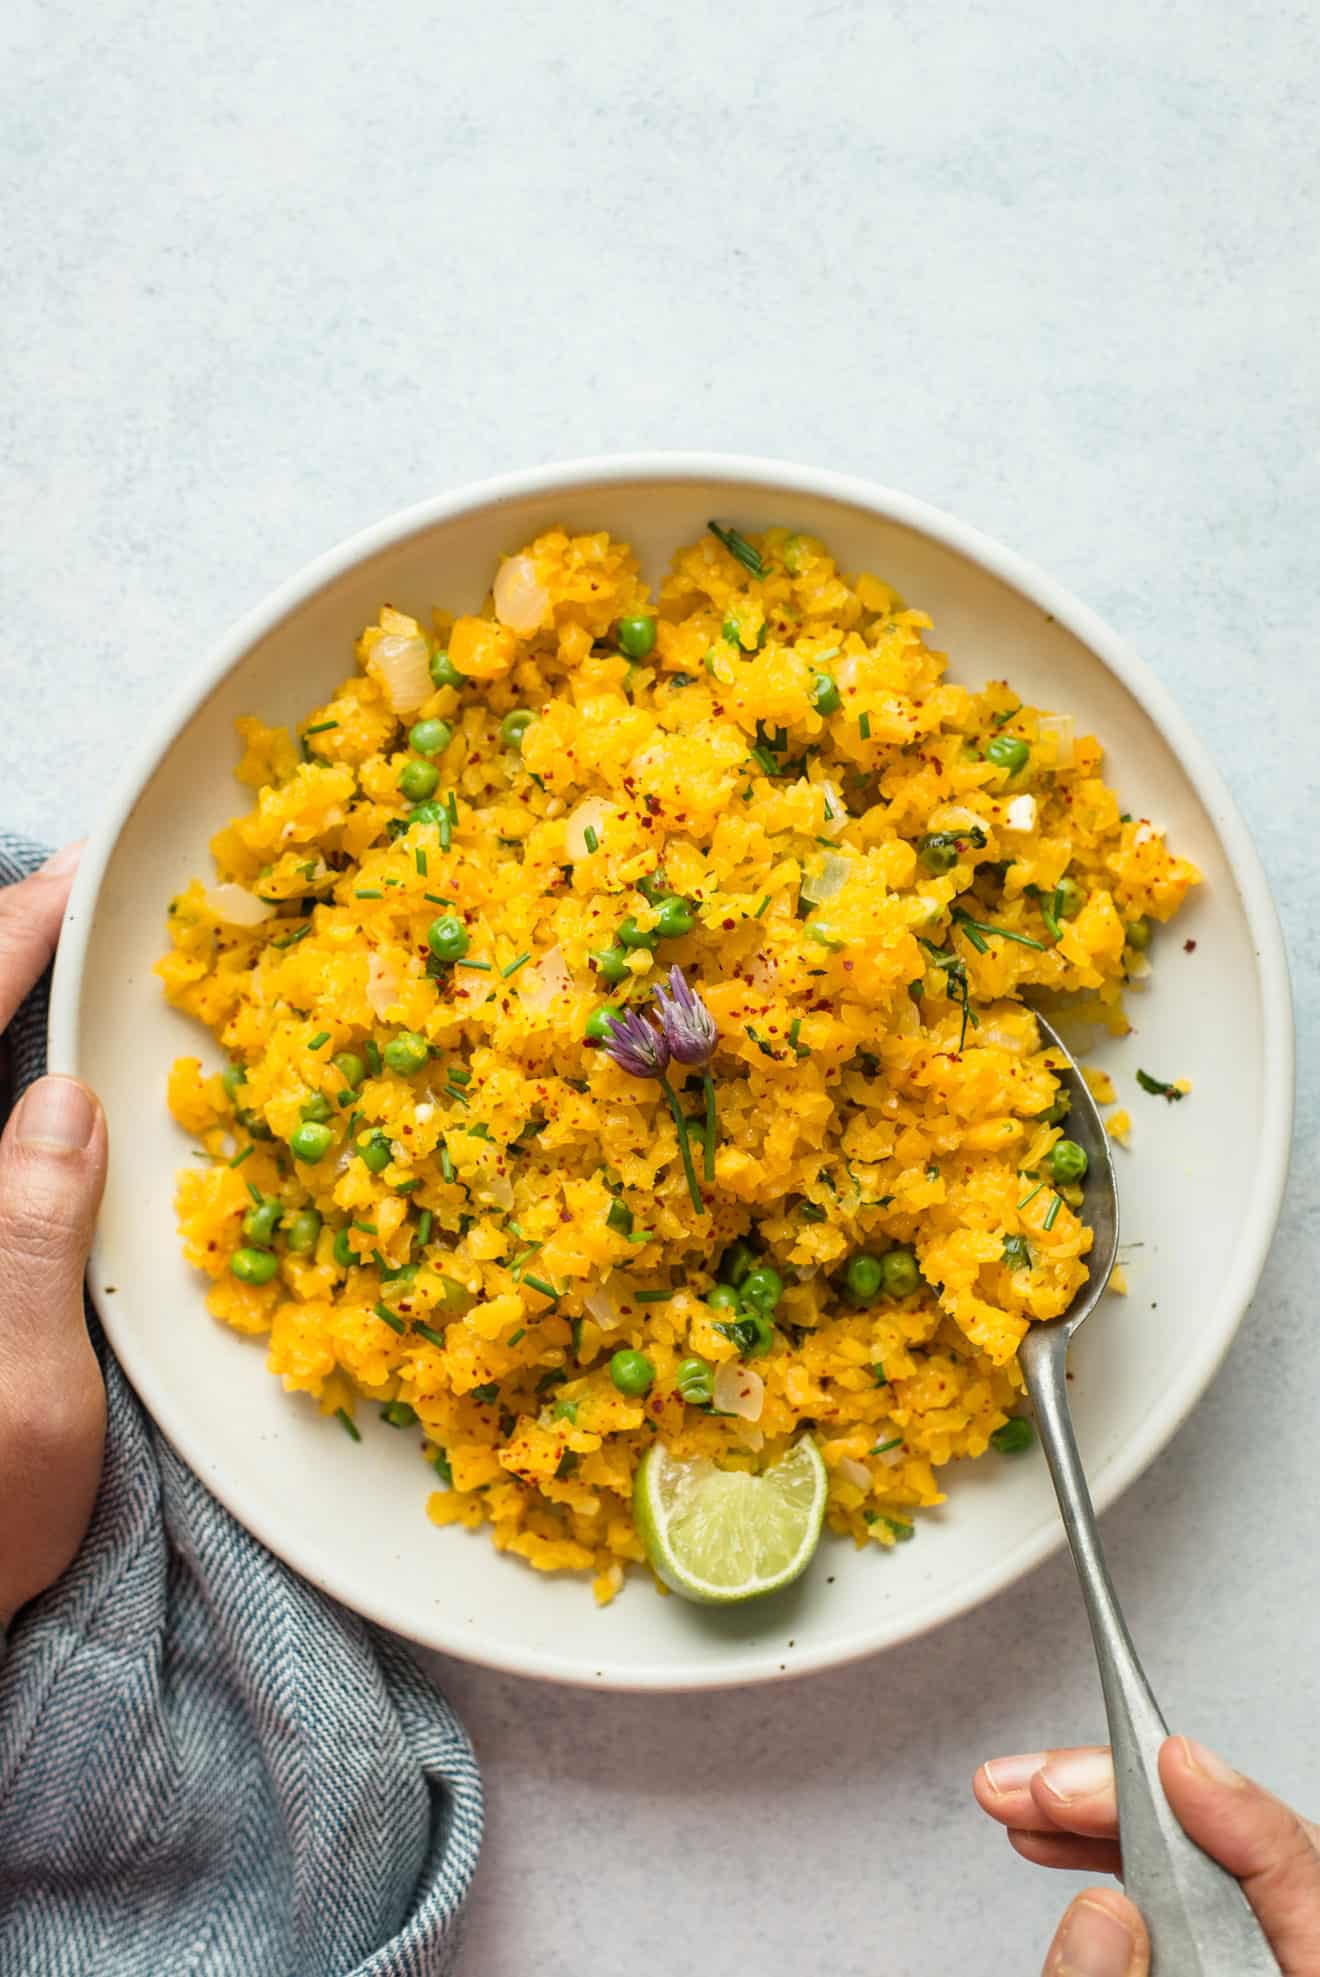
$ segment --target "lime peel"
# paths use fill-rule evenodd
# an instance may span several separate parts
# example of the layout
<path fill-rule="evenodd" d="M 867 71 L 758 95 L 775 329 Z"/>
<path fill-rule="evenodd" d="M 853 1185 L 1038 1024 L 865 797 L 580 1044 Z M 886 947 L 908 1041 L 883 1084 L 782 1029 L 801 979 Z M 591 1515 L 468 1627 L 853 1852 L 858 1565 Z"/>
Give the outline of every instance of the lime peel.
<path fill-rule="evenodd" d="M 720 1469 L 708 1460 L 683 1461 L 670 1456 L 661 1442 L 650 1448 L 639 1466 L 634 1485 L 634 1514 L 653 1570 L 672 1591 L 699 1604 L 730 1604 L 764 1596 L 790 1584 L 808 1565 L 819 1541 L 828 1493 L 827 1473 L 815 1440 L 806 1434 L 778 1461 L 759 1474 Z"/>

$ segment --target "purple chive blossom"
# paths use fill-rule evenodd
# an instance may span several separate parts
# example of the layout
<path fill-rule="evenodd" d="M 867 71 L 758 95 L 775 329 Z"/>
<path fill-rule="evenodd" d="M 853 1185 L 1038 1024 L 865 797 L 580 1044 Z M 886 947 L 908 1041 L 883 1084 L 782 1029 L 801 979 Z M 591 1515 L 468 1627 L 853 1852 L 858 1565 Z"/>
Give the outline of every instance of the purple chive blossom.
<path fill-rule="evenodd" d="M 676 1063 L 691 1066 L 704 1065 L 712 1055 L 718 1042 L 718 1032 L 713 1016 L 698 994 L 687 982 L 680 967 L 676 965 L 671 969 L 668 988 L 658 984 L 653 992 L 659 1009 L 659 1023 L 668 1045 L 670 1055 Z"/>
<path fill-rule="evenodd" d="M 602 1047 L 618 1067 L 636 1077 L 663 1079 L 670 1059 L 670 1045 L 663 1030 L 635 1011 L 629 1010 L 620 1017 L 612 1018 L 609 1027 L 610 1032 Z"/>

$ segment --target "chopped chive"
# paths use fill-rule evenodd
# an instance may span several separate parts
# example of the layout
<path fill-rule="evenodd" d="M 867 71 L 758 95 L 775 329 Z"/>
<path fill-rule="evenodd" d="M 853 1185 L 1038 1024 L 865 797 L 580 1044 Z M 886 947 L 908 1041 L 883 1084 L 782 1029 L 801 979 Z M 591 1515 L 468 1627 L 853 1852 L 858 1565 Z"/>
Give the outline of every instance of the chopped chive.
<path fill-rule="evenodd" d="M 420 1178 L 413 1178 L 402 1182 L 394 1184 L 394 1193 L 407 1195 L 415 1191 L 421 1185 Z"/>
<path fill-rule="evenodd" d="M 874 1455 L 882 1454 L 902 1445 L 903 1437 L 898 1436 L 880 1444 L 875 1445 L 869 1452 Z"/>
<path fill-rule="evenodd" d="M 766 572 L 764 563 L 759 553 L 737 529 L 726 527 L 711 519 L 707 525 L 708 529 L 735 559 L 756 579 L 764 579 Z"/>
<path fill-rule="evenodd" d="M 599 837 L 592 825 L 587 825 L 583 832 L 583 840 L 588 853 L 595 853 L 599 846 Z"/>
<path fill-rule="evenodd" d="M 1042 1226 L 1045 1231 L 1051 1230 L 1058 1215 L 1061 1205 L 1061 1197 L 1056 1194 L 1053 1197 L 1043 1220 Z"/>
<path fill-rule="evenodd" d="M 439 841 L 442 850 L 446 851 L 450 849 L 452 841 L 452 823 L 447 813 L 443 813 L 438 821 Z"/>
<path fill-rule="evenodd" d="M 296 944 L 312 932 L 312 927 L 310 921 L 291 934 L 276 940 L 272 944 L 275 948 L 284 949 Z"/>
<path fill-rule="evenodd" d="M 1042 1180 L 1025 1196 L 1016 1205 L 1019 1212 L 1044 1188 L 1045 1184 Z"/>
<path fill-rule="evenodd" d="M 769 777 L 779 774 L 779 765 L 775 757 L 763 745 L 757 744 L 749 750 L 750 755 Z"/>
<path fill-rule="evenodd" d="M 415 867 L 418 874 L 424 876 L 428 876 L 428 865 L 427 856 L 424 848 L 417 846 L 414 853 Z"/>
<path fill-rule="evenodd" d="M 799 1211 L 802 1220 L 811 1223 L 821 1223 L 827 1219 L 827 1211 L 811 1201 L 802 1201 Z"/>
<path fill-rule="evenodd" d="M 452 1470 L 447 1453 L 443 1448 L 437 1448 L 431 1459 L 431 1463 L 441 1481 L 448 1487 L 452 1488 L 453 1484 Z"/>
<path fill-rule="evenodd" d="M 763 917 L 771 901 L 771 895 L 765 895 L 762 899 L 753 916 L 759 919 Z"/>
<path fill-rule="evenodd" d="M 868 712 L 863 712 L 859 718 L 859 730 L 861 738 L 869 740 L 871 732 L 870 717 Z"/>
<path fill-rule="evenodd" d="M 337 719 L 332 719 L 307 727 L 302 731 L 304 738 L 334 729 L 340 725 Z"/>
<path fill-rule="evenodd" d="M 330 1039 L 330 1033 L 322 1031 L 309 1041 L 307 1048 L 312 1051 L 320 1050 Z"/>
<path fill-rule="evenodd" d="M 443 1088 L 446 1095 L 459 1104 L 465 1107 L 470 1103 L 468 1094 L 450 1081 Z"/>
<path fill-rule="evenodd" d="M 381 1074 L 382 1062 L 379 1048 L 373 1039 L 367 1039 L 364 1045 L 364 1050 L 372 1076 L 378 1078 Z"/>
<path fill-rule="evenodd" d="M 247 1184 L 247 1191 L 255 1206 L 259 1207 L 263 1206 L 263 1197 L 260 1190 L 250 1180 Z"/>
<path fill-rule="evenodd" d="M 669 1301 L 672 1296 L 672 1290 L 664 1289 L 662 1290 L 638 1291 L 633 1293 L 635 1302 L 639 1304 L 648 1304 Z"/>
<path fill-rule="evenodd" d="M 445 807 L 453 825 L 457 826 L 459 821 L 456 794 L 451 790 L 445 800 Z"/>
<path fill-rule="evenodd" d="M 748 1037 L 756 1046 L 761 1053 L 768 1058 L 774 1059 L 775 1054 L 773 1048 L 763 1039 L 752 1025 L 744 1025 L 745 1032 Z"/>
<path fill-rule="evenodd" d="M 362 1438 L 360 1432 L 351 1418 L 343 1407 L 335 1409 L 335 1415 L 344 1430 L 354 1442 L 360 1443 Z"/>
<path fill-rule="evenodd" d="M 469 1069 L 462 1067 L 456 1067 L 450 1069 L 447 1075 L 450 1083 L 466 1086 L 471 1081 L 471 1073 Z"/>
<path fill-rule="evenodd" d="M 458 959 L 452 965 L 456 968 L 460 968 L 480 972 L 492 972 L 492 964 L 486 961 L 465 959 Z"/>
<path fill-rule="evenodd" d="M 492 1381 L 481 1384 L 470 1389 L 470 1397 L 480 1404 L 491 1404 L 499 1397 L 499 1381 Z"/>
<path fill-rule="evenodd" d="M 506 1343 L 510 1348 L 520 1342 L 526 1335 L 526 1327 L 519 1327 L 510 1335 Z"/>
<path fill-rule="evenodd" d="M 836 819 L 837 814 L 830 802 L 828 795 L 823 795 L 824 815 L 826 821 L 832 821 Z"/>
<path fill-rule="evenodd" d="M 451 1155 L 446 1145 L 442 1144 L 440 1148 L 440 1162 L 443 1179 L 448 1183 L 452 1183 L 454 1179 L 454 1169 Z"/>
<path fill-rule="evenodd" d="M 425 1208 L 418 1217 L 417 1239 L 419 1247 L 423 1247 L 429 1242 L 433 1225 L 433 1214 L 431 1210 Z"/>
<path fill-rule="evenodd" d="M 521 1279 L 526 1285 L 543 1295 L 553 1302 L 558 1302 L 561 1295 L 553 1286 L 541 1278 L 528 1274 Z"/>
<path fill-rule="evenodd" d="M 529 952 L 524 952 L 500 970 L 502 979 L 508 979 L 516 973 L 531 957 Z"/>
<path fill-rule="evenodd" d="M 355 890 L 354 895 L 355 899 L 379 899 L 383 897 L 383 891 L 373 888 L 361 888 Z"/>
<path fill-rule="evenodd" d="M 375 1235 L 379 1233 L 377 1224 L 369 1222 L 356 1220 L 350 1225 L 361 1232 Z"/>
<path fill-rule="evenodd" d="M 897 1542 L 905 1542 L 913 1538 L 915 1534 L 915 1529 L 912 1522 L 882 1514 L 880 1521 L 883 1522 Z"/>
<path fill-rule="evenodd" d="M 810 1048 L 799 1042 L 801 1023 L 801 1018 L 795 1017 L 790 1025 L 788 1033 L 788 1041 L 799 1060 L 810 1055 Z"/>
<path fill-rule="evenodd" d="M 877 1385 L 885 1385 L 889 1383 L 883 1364 L 879 1362 L 872 1363 L 871 1369 Z"/>
<path fill-rule="evenodd" d="M 378 1302 L 373 1305 L 373 1313 L 399 1335 L 403 1335 L 407 1328 L 405 1322 L 401 1319 L 382 1302 Z"/>
<path fill-rule="evenodd" d="M 1039 951 L 1045 951 L 1044 944 L 1022 933 L 975 920 L 962 909 L 954 908 L 951 918 L 962 927 L 968 938 L 979 952 L 987 952 L 986 944 L 976 936 L 986 935 L 1007 939 Z"/>
<path fill-rule="evenodd" d="M 713 1077 L 708 1066 L 703 1075 L 703 1089 L 705 1104 L 703 1160 L 703 1178 L 708 1182 L 713 1182 L 715 1178 L 716 1114 L 716 1098 Z"/>
<path fill-rule="evenodd" d="M 229 1160 L 228 1164 L 231 1169 L 236 1168 L 248 1159 L 255 1149 L 253 1144 L 249 1142 L 249 1145 Z"/>
<path fill-rule="evenodd" d="M 442 1350 L 446 1347 L 446 1340 L 443 1334 L 438 1332 L 420 1321 L 413 1321 L 412 1330 L 433 1345 Z"/>
<path fill-rule="evenodd" d="M 1187 1095 L 1174 1084 L 1161 1080 L 1138 1068 L 1136 1078 L 1140 1088 L 1152 1095 L 1160 1095 L 1170 1102 L 1181 1101 Z"/>

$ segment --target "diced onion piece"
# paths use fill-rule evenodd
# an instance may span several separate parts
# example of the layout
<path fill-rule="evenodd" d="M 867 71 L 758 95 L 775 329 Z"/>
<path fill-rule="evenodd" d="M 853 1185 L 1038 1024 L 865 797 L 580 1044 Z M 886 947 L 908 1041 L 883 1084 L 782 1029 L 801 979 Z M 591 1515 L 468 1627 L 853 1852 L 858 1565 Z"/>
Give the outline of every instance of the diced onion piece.
<path fill-rule="evenodd" d="M 932 832 L 970 833 L 978 827 L 984 830 L 986 821 L 967 805 L 952 803 L 938 805 L 929 815 L 927 821 L 927 829 Z"/>
<path fill-rule="evenodd" d="M 824 903 L 836 897 L 848 881 L 855 862 L 851 857 L 830 852 L 821 860 L 817 869 L 807 875 L 800 886 L 800 897 L 814 904 Z"/>
<path fill-rule="evenodd" d="M 741 972 L 748 985 L 757 989 L 772 990 L 778 985 L 779 971 L 774 957 L 758 951 L 752 955 Z"/>
<path fill-rule="evenodd" d="M 206 889 L 206 903 L 216 918 L 226 924 L 241 927 L 254 927 L 273 917 L 276 908 L 237 883 L 226 882 Z"/>
<path fill-rule="evenodd" d="M 519 555 L 504 559 L 496 576 L 493 587 L 494 609 L 499 622 L 519 636 L 530 636 L 545 624 L 550 608 L 549 594 L 539 580 L 534 562 L 530 556 Z"/>
<path fill-rule="evenodd" d="M 575 864 L 592 854 L 585 832 L 590 828 L 598 845 L 604 838 L 606 824 L 616 815 L 615 806 L 599 795 L 587 798 L 575 808 L 565 823 L 565 847 L 568 858 Z"/>
<path fill-rule="evenodd" d="M 758 1422 L 762 1412 L 764 1397 L 764 1382 L 756 1372 L 737 1361 L 726 1361 L 721 1364 L 716 1374 L 713 1390 L 713 1405 L 720 1413 L 735 1415 L 749 1422 Z"/>
<path fill-rule="evenodd" d="M 1028 793 L 1014 797 L 1008 804 L 1004 821 L 1006 830 L 1023 833 L 1033 831 L 1037 823 L 1037 802 L 1035 797 Z"/>
<path fill-rule="evenodd" d="M 858 685 L 863 669 L 870 661 L 872 655 L 851 653 L 829 663 L 829 669 L 840 691 L 849 691 Z"/>
<path fill-rule="evenodd" d="M 397 1001 L 399 990 L 399 981 L 394 969 L 384 962 L 374 949 L 368 952 L 368 970 L 365 994 L 368 1003 L 374 1015 L 379 1019 L 384 1020 L 390 1007 Z"/>
<path fill-rule="evenodd" d="M 822 835 L 838 838 L 848 826 L 850 817 L 843 799 L 836 785 L 827 779 L 819 784 L 824 800 L 821 829 Z"/>
<path fill-rule="evenodd" d="M 595 1286 L 583 1296 L 584 1308 L 602 1330 L 607 1332 L 617 1329 L 622 1322 L 622 1313 L 611 1293 L 603 1286 Z"/>
<path fill-rule="evenodd" d="M 571 984 L 570 971 L 558 945 L 549 950 L 537 964 L 521 970 L 517 979 L 520 1003 L 526 1012 L 535 1015 L 544 1014 L 558 998 L 568 990 Z"/>
<path fill-rule="evenodd" d="M 839 1458 L 834 1468 L 837 1475 L 863 1492 L 869 1492 L 872 1485 L 872 1476 L 866 1465 L 853 1457 L 845 1455 Z"/>
<path fill-rule="evenodd" d="M 477 1198 L 483 1205 L 490 1205 L 505 1213 L 514 1206 L 514 1192 L 512 1182 L 506 1174 L 486 1173 L 477 1184 L 475 1190 Z"/>
<path fill-rule="evenodd" d="M 426 639 L 420 635 L 387 634 L 375 642 L 367 663 L 367 671 L 383 685 L 392 711 L 397 714 L 409 713 L 420 706 L 434 691 L 429 668 L 429 652 Z"/>
<path fill-rule="evenodd" d="M 1040 717 L 1038 724 L 1039 735 L 1043 738 L 1053 737 L 1055 750 L 1052 766 L 1057 769 L 1063 769 L 1072 765 L 1074 750 L 1075 723 L 1072 716 L 1048 714 Z"/>

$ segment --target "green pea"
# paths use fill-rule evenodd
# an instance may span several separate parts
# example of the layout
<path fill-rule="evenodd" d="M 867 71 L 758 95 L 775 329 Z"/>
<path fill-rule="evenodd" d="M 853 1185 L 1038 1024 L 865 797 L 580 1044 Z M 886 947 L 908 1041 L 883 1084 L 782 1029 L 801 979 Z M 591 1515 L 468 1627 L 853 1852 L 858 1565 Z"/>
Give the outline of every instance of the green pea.
<path fill-rule="evenodd" d="M 427 1040 L 415 1033 L 404 1031 L 383 1046 L 382 1055 L 385 1065 L 398 1075 L 406 1077 L 416 1073 L 428 1060 L 431 1051 Z"/>
<path fill-rule="evenodd" d="M 466 955 L 469 945 L 469 938 L 460 920 L 454 914 L 444 914 L 432 921 L 427 931 L 427 940 L 433 954 L 438 959 L 445 962 L 454 962 Z"/>
<path fill-rule="evenodd" d="M 392 1157 L 390 1140 L 382 1133 L 376 1132 L 364 1141 L 359 1141 L 357 1147 L 359 1156 L 370 1171 L 379 1175 L 388 1166 Z"/>
<path fill-rule="evenodd" d="M 333 1253 L 335 1262 L 343 1269 L 347 1269 L 360 1261 L 351 1243 L 349 1232 L 345 1226 L 336 1231 L 333 1241 Z"/>
<path fill-rule="evenodd" d="M 705 1295 L 705 1301 L 712 1309 L 737 1311 L 740 1303 L 738 1290 L 731 1283 L 721 1282 L 714 1285 Z"/>
<path fill-rule="evenodd" d="M 461 688 L 465 683 L 465 677 L 459 672 L 450 659 L 447 651 L 439 651 L 432 656 L 429 669 L 432 680 L 436 687 L 448 687 Z"/>
<path fill-rule="evenodd" d="M 408 812 L 407 824 L 439 824 L 445 815 L 444 806 L 439 802 L 432 799 L 417 804 Z"/>
<path fill-rule="evenodd" d="M 726 1328 L 744 1358 L 760 1357 L 770 1352 L 774 1343 L 774 1327 L 769 1317 L 762 1312 L 747 1308 L 744 1304 L 739 1314 Z"/>
<path fill-rule="evenodd" d="M 534 723 L 536 716 L 528 709 L 515 709 L 506 715 L 501 722 L 500 737 L 502 744 L 507 748 L 520 750 L 526 730 Z"/>
<path fill-rule="evenodd" d="M 919 841 L 918 854 L 923 865 L 933 874 L 940 875 L 948 873 L 958 863 L 959 855 L 950 833 L 933 833 L 925 836 Z"/>
<path fill-rule="evenodd" d="M 668 895 L 659 904 L 656 931 L 663 939 L 679 938 L 691 932 L 696 923 L 691 907 L 685 899 L 675 895 Z"/>
<path fill-rule="evenodd" d="M 398 779 L 398 787 L 403 795 L 412 803 L 431 797 L 439 782 L 439 771 L 435 764 L 427 761 L 414 759 L 405 764 Z"/>
<path fill-rule="evenodd" d="M 333 1116 L 333 1109 L 328 1098 L 321 1092 L 317 1091 L 309 1094 L 300 1107 L 300 1116 L 304 1121 L 323 1122 Z"/>
<path fill-rule="evenodd" d="M 835 681 L 828 673 L 819 672 L 814 674 L 811 695 L 812 704 L 816 711 L 825 717 L 837 712 L 841 704 L 841 697 Z"/>
<path fill-rule="evenodd" d="M 661 938 L 658 929 L 646 930 L 639 928 L 635 917 L 630 915 L 623 921 L 618 930 L 618 940 L 626 948 L 653 950 Z"/>
<path fill-rule="evenodd" d="M 880 1261 L 874 1256 L 864 1252 L 855 1255 L 850 1259 L 845 1272 L 845 1283 L 849 1294 L 857 1303 L 870 1304 L 879 1295 L 883 1282 L 883 1271 Z"/>
<path fill-rule="evenodd" d="M 745 1241 L 737 1240 L 725 1251 L 720 1261 L 721 1280 L 735 1286 L 739 1285 L 759 1260 L 756 1251 Z"/>
<path fill-rule="evenodd" d="M 883 1289 L 887 1295 L 897 1298 L 909 1296 L 918 1289 L 920 1281 L 920 1272 L 914 1253 L 907 1248 L 894 1248 L 885 1253 L 880 1260 Z"/>
<path fill-rule="evenodd" d="M 1030 749 L 1027 743 L 1017 738 L 1001 734 L 993 739 L 985 749 L 985 759 L 997 767 L 1005 769 L 1011 778 L 1018 775 L 1025 767 L 1030 757 Z"/>
<path fill-rule="evenodd" d="M 607 1042 L 612 1037 L 614 1023 L 621 1020 L 623 1012 L 617 1005 L 607 1003 L 599 1006 L 588 1015 L 584 1028 L 584 1032 L 587 1039 L 599 1042 Z"/>
<path fill-rule="evenodd" d="M 999 1452 L 1005 1454 L 1020 1453 L 1031 1447 L 1035 1439 L 1034 1426 L 1028 1418 L 1014 1416 L 991 1433 L 990 1444 Z"/>
<path fill-rule="evenodd" d="M 230 1259 L 230 1268 L 233 1275 L 242 1282 L 257 1285 L 266 1284 L 272 1279 L 279 1267 L 279 1259 L 271 1250 L 243 1247 L 234 1252 Z"/>
<path fill-rule="evenodd" d="M 774 1310 L 781 1299 L 784 1287 L 782 1277 L 772 1266 L 761 1264 L 749 1272 L 739 1288 L 740 1301 L 743 1306 L 762 1313 Z"/>
<path fill-rule="evenodd" d="M 1087 896 L 1086 890 L 1072 877 L 1065 875 L 1060 880 L 1055 890 L 1052 909 L 1058 918 L 1074 918 L 1085 903 Z"/>
<path fill-rule="evenodd" d="M 264 1198 L 259 1206 L 255 1205 L 243 1216 L 242 1231 L 248 1242 L 259 1247 L 269 1247 L 273 1241 L 276 1228 L 280 1222 L 282 1205 L 276 1198 Z"/>
<path fill-rule="evenodd" d="M 626 1396 L 639 1397 L 649 1390 L 655 1378 L 652 1362 L 642 1353 L 634 1350 L 624 1349 L 613 1354 L 609 1364 L 610 1377 L 617 1390 Z"/>
<path fill-rule="evenodd" d="M 656 621 L 653 616 L 640 614 L 619 620 L 616 629 L 616 638 L 619 649 L 629 658 L 636 661 L 646 658 L 653 650 L 656 638 Z"/>
<path fill-rule="evenodd" d="M 332 1060 L 349 1088 L 355 1090 L 360 1086 L 366 1074 L 366 1064 L 361 1056 L 353 1052 L 340 1052 Z"/>
<path fill-rule="evenodd" d="M 240 1064 L 230 1063 L 221 1074 L 222 1084 L 231 1102 L 236 1102 L 239 1086 L 245 1082 L 247 1076 L 246 1069 Z"/>
<path fill-rule="evenodd" d="M 315 1164 L 325 1157 L 333 1141 L 333 1133 L 328 1125 L 315 1121 L 306 1121 L 295 1130 L 289 1142 L 291 1150 L 297 1159 L 307 1164 Z"/>
<path fill-rule="evenodd" d="M 702 1358 L 693 1356 L 685 1359 L 678 1366 L 675 1377 L 677 1392 L 686 1403 L 694 1405 L 706 1405 L 712 1400 L 714 1387 L 714 1371 L 710 1364 Z"/>
<path fill-rule="evenodd" d="M 416 754 L 425 757 L 439 756 L 447 749 L 452 739 L 453 731 L 448 723 L 440 719 L 432 718 L 417 722 L 411 729 L 409 735 L 409 744 Z"/>
<path fill-rule="evenodd" d="M 1149 921 L 1142 916 L 1127 923 L 1125 927 L 1126 943 L 1135 950 L 1142 951 L 1149 947 L 1151 939 L 1151 929 Z"/>
<path fill-rule="evenodd" d="M 591 957 L 602 980 L 611 985 L 617 984 L 629 974 L 627 951 L 621 946 L 614 946 L 595 952 Z"/>
<path fill-rule="evenodd" d="M 305 1209 L 296 1213 L 287 1226 L 286 1241 L 289 1251 L 299 1254 L 310 1254 L 315 1252 L 322 1225 L 322 1216 L 314 1209 Z"/>
<path fill-rule="evenodd" d="M 1076 1141 L 1061 1138 L 1052 1148 L 1047 1158 L 1054 1180 L 1065 1185 L 1080 1182 L 1087 1173 L 1089 1163 L 1087 1153 Z"/>

